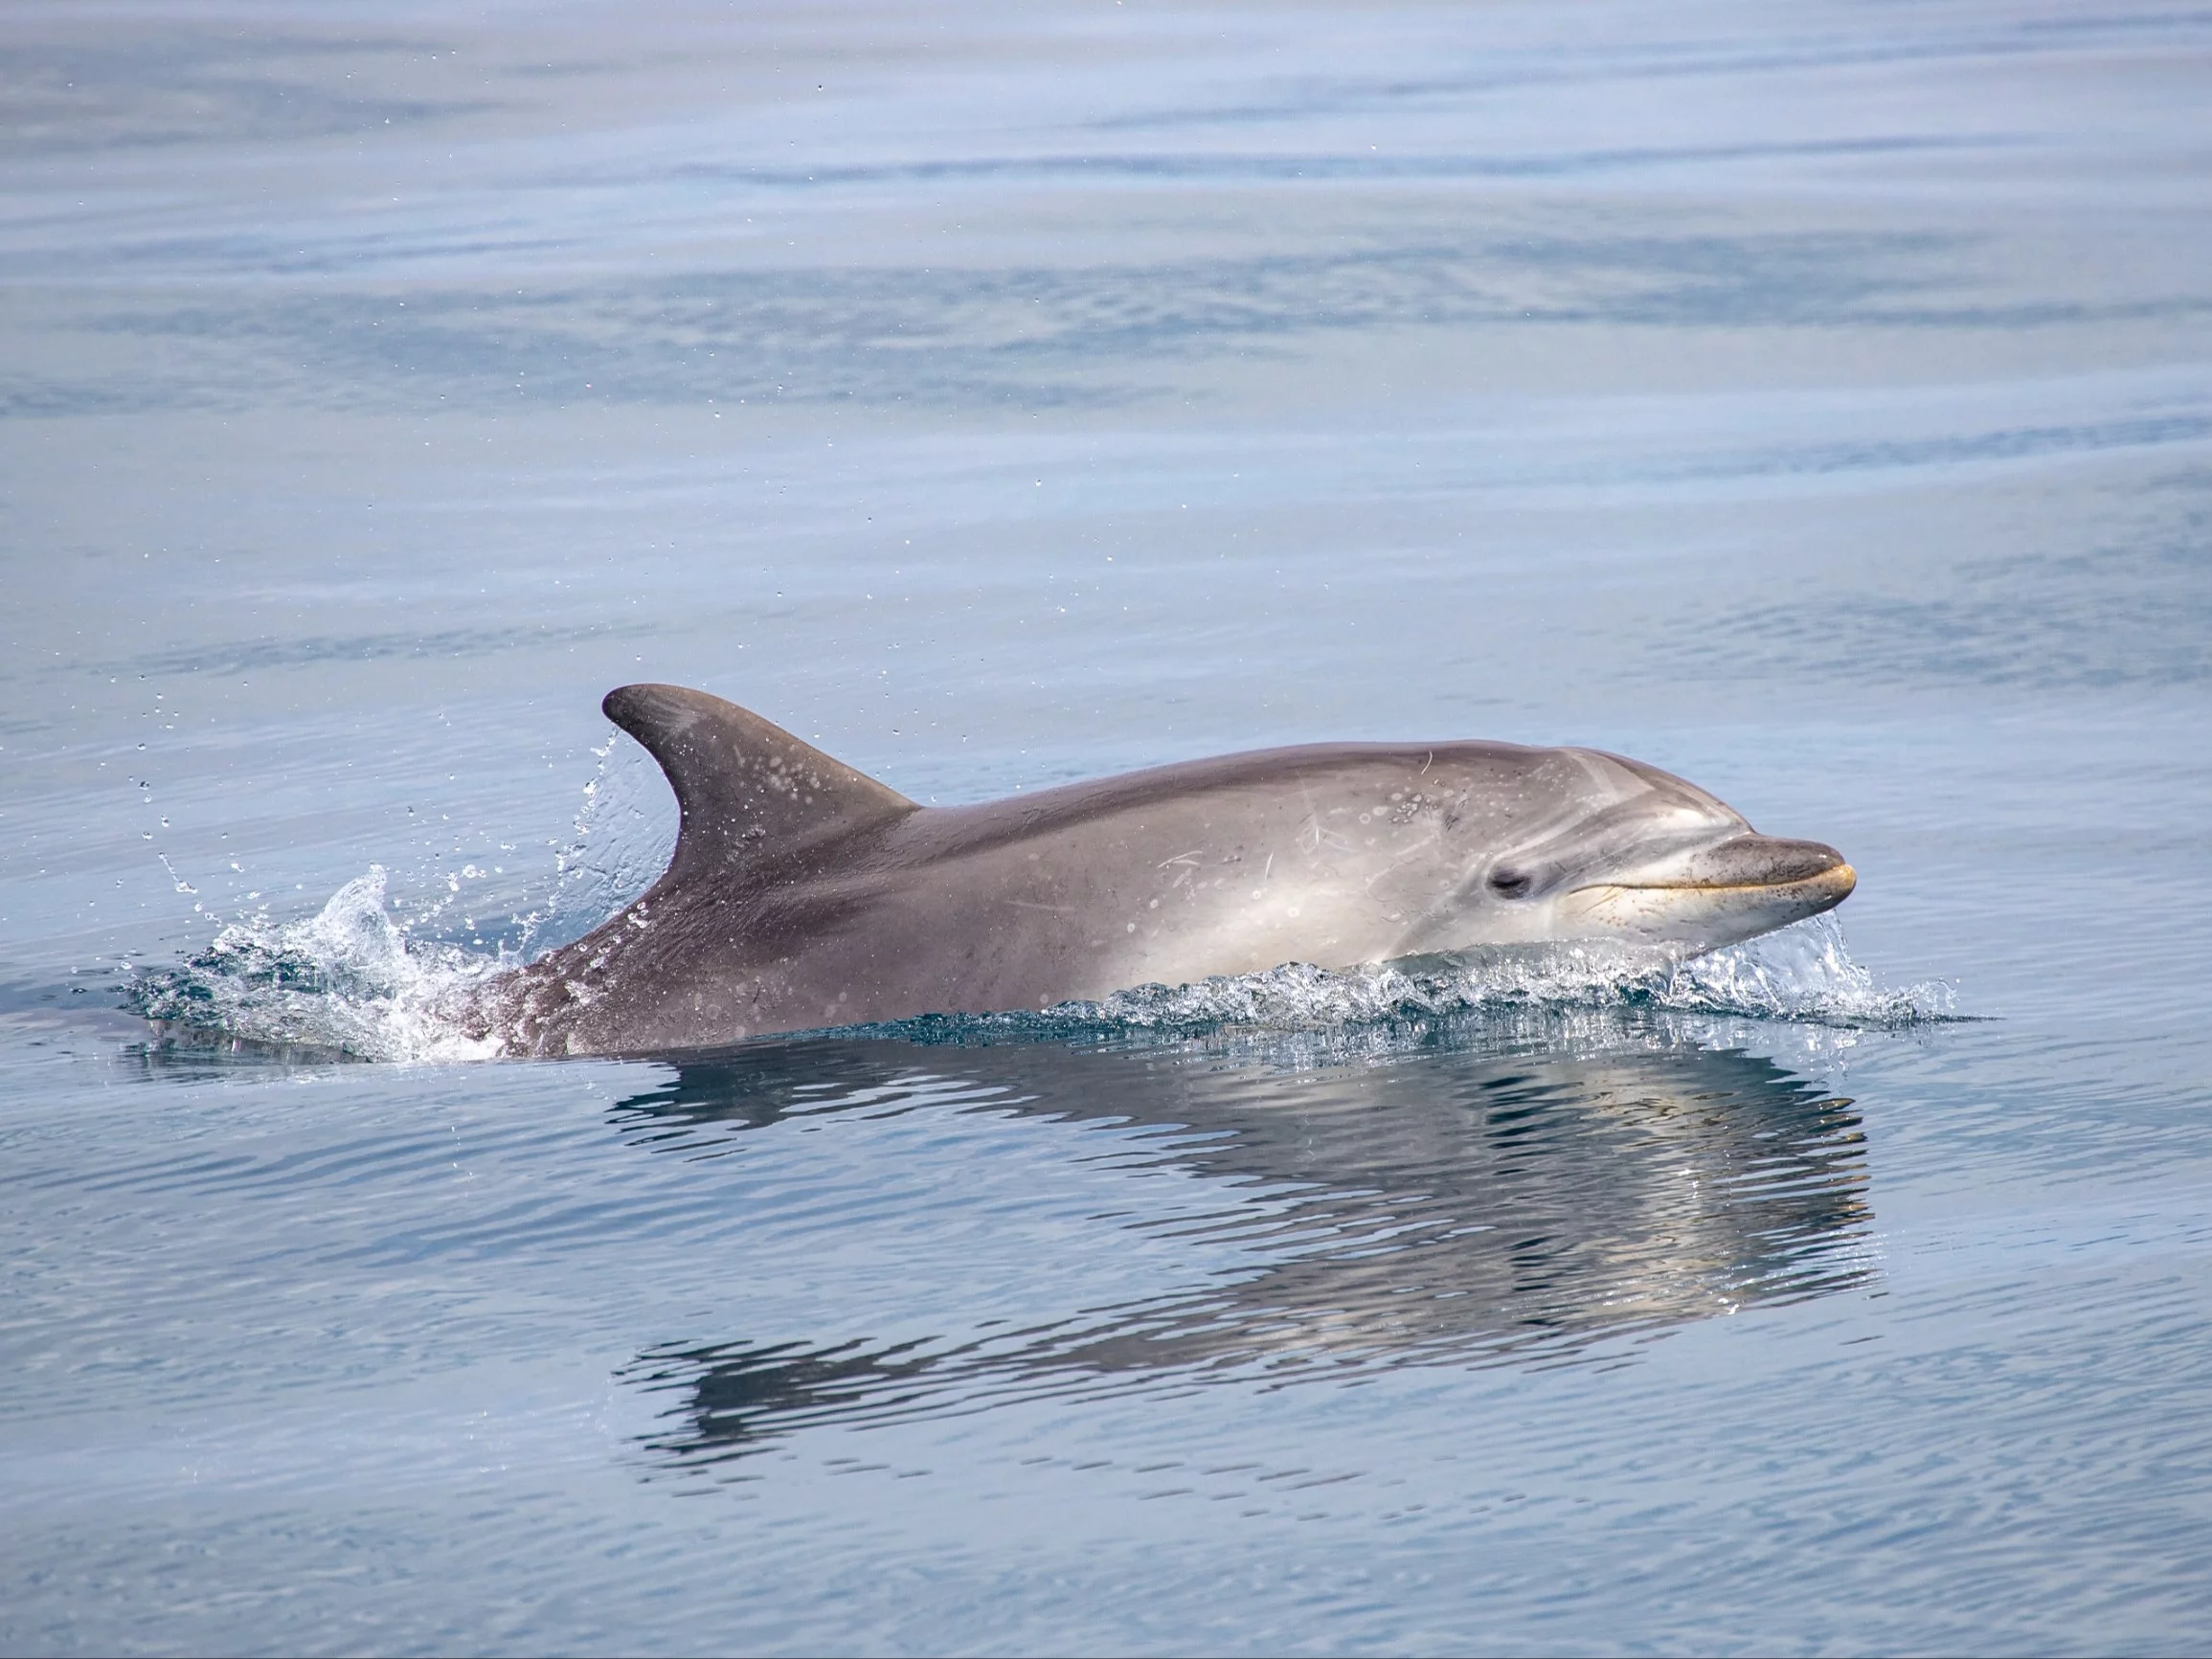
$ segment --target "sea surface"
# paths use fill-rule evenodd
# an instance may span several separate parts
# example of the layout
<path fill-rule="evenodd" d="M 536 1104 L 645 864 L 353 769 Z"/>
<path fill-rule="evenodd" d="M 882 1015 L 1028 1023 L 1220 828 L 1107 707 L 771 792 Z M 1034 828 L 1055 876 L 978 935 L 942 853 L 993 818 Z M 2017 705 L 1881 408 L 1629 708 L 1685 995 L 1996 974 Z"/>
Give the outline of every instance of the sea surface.
<path fill-rule="evenodd" d="M 2212 10 L 2020 0 L 936 5 L 10 2 L 0 22 L 0 1640 L 6 1652 L 2205 1652 L 2212 1623 Z M 654 767 L 597 711 L 608 687 L 645 678 L 718 692 L 923 801 L 960 802 L 1242 747 L 1463 736 L 1606 747 L 1691 777 L 1771 832 L 1838 844 L 1862 883 L 1836 915 L 1663 974 L 1472 966 L 1449 982 L 1306 967 L 1023 1017 L 805 1035 L 677 1063 L 485 1061 L 434 1012 L 441 989 L 583 932 L 658 873 L 675 814 Z"/>

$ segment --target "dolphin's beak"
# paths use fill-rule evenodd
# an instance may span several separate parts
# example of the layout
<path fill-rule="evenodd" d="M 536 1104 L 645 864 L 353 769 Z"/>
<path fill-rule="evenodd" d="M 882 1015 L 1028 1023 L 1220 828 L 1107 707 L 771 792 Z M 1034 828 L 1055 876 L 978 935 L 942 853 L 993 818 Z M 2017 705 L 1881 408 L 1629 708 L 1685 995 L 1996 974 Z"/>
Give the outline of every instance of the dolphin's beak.
<path fill-rule="evenodd" d="M 1571 891 L 1562 904 L 1600 934 L 1622 935 L 1704 950 L 1737 942 L 1835 908 L 1854 890 L 1857 873 L 1837 850 L 1822 843 L 1747 834 Z"/>
<path fill-rule="evenodd" d="M 1855 886 L 1856 874 L 1838 850 L 1823 843 L 1746 833 L 1669 862 L 1668 865 L 1606 885 L 1633 888 L 1747 888 L 1813 886 L 1823 892 L 1833 890 L 1832 904 L 1840 902 Z"/>

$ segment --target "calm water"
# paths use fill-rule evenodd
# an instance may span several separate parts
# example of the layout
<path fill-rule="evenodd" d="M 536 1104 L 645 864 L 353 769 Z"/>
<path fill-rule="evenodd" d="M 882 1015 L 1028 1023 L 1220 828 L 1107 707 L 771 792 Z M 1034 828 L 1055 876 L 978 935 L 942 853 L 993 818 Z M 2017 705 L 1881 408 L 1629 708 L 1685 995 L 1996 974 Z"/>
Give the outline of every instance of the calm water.
<path fill-rule="evenodd" d="M 1214 1650 L 2174 1651 L 2212 1642 L 2212 11 L 2025 4 L 887 7 L 15 4 L 0 21 L 0 1646 L 11 1651 Z M 721 692 L 925 801 L 965 798 L 1279 741 L 1459 735 L 1599 744 L 1690 775 L 1771 831 L 1838 843 L 1863 878 L 1840 917 L 1659 984 L 1542 978 L 1426 1004 L 1298 975 L 1083 1017 L 814 1037 L 679 1064 L 464 1064 L 419 1002 L 455 972 L 575 935 L 656 873 L 673 807 L 597 699 L 641 677 Z M 124 1009 L 133 983 L 249 1039 L 151 1028 Z"/>

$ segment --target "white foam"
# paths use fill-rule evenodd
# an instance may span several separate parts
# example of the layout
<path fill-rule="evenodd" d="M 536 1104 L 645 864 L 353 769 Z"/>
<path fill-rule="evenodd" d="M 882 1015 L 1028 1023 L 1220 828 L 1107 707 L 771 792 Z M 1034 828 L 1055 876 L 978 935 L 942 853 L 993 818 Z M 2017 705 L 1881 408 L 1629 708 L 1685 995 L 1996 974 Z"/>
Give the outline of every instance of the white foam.
<path fill-rule="evenodd" d="M 1841 928 L 1825 914 L 1752 941 L 1682 961 L 1661 953 L 1596 944 L 1568 944 L 1471 953 L 1462 957 L 1334 971 L 1297 962 L 1254 975 L 1214 977 L 1184 986 L 1144 986 L 1095 1001 L 1063 1004 L 1042 1012 L 1049 1019 L 1145 1028 L 1225 1025 L 1298 1028 L 1387 1021 L 1535 1006 L 1557 1008 L 1637 1005 L 1685 1013 L 1889 1029 L 1952 1018 L 1953 991 L 1940 982 L 1886 989 L 1851 958 Z"/>
<path fill-rule="evenodd" d="M 337 890 L 314 917 L 279 924 L 261 915 L 223 926 L 208 948 L 176 969 L 142 974 L 131 990 L 133 1006 L 148 1018 L 166 1024 L 264 1043 L 343 1052 L 361 1058 L 391 1061 L 458 1061 L 492 1058 L 497 1043 L 469 1038 L 440 1008 L 459 991 L 505 965 L 499 957 L 476 954 L 449 943 L 413 939 L 386 908 L 386 871 L 373 867 Z"/>

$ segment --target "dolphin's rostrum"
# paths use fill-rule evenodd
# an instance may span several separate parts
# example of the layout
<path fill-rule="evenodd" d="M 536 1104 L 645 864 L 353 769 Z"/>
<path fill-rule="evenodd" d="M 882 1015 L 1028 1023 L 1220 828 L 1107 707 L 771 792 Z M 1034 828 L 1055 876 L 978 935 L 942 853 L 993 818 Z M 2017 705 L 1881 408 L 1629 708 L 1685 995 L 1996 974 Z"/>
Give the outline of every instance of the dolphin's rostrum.
<path fill-rule="evenodd" d="M 514 1054 L 627 1054 L 708 1048 L 777 1032 L 1056 1005 L 1147 983 L 1177 984 L 1302 961 L 1339 968 L 1518 943 L 1601 939 L 1689 956 L 1833 908 L 1853 889 L 1854 872 L 1828 845 L 1765 837 L 1715 797 L 1659 769 L 1595 751 L 1480 742 L 1311 745 L 1203 759 L 967 807 L 924 808 L 740 707 L 697 690 L 640 684 L 608 694 L 604 712 L 655 755 L 675 790 L 682 820 L 669 868 L 643 896 L 592 933 L 485 986 L 469 1022 Z"/>

